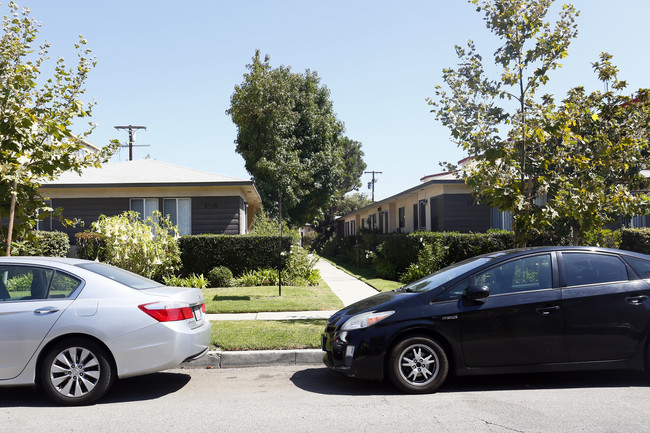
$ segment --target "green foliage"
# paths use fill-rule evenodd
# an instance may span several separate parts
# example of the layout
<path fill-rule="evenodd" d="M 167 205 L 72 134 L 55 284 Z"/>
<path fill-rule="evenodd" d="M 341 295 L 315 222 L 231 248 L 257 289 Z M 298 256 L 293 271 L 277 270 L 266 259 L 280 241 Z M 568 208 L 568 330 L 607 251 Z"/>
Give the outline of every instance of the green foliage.
<path fill-rule="evenodd" d="M 13 255 L 28 256 L 66 257 L 70 248 L 68 235 L 64 233 L 56 231 L 51 232 L 43 231 L 30 231 L 28 235 L 21 240 L 14 243 Z"/>
<path fill-rule="evenodd" d="M 39 23 L 30 17 L 28 8 L 21 11 L 15 3 L 9 2 L 9 14 L 4 16 L 2 23 L 3 34 L 0 40 L 0 86 L 2 90 L 0 117 L 0 214 L 10 217 L 8 227 L 2 227 L 0 238 L 6 244 L 15 237 L 19 239 L 36 226 L 37 220 L 50 216 L 60 217 L 60 210 L 52 209 L 38 191 L 40 184 L 57 177 L 63 172 L 70 170 L 78 171 L 87 166 L 98 166 L 109 158 L 120 143 L 115 142 L 98 153 L 79 152 L 84 149 L 84 139 L 94 129 L 92 123 L 87 131 L 74 134 L 71 129 L 73 124 L 79 123 L 76 119 L 90 117 L 93 104 L 85 104 L 80 100 L 85 91 L 85 82 L 95 62 L 86 46 L 86 42 L 81 36 L 75 47 L 78 53 L 78 63 L 72 67 L 66 66 L 64 59 L 59 58 L 50 71 L 46 71 L 50 45 L 46 42 L 39 46 L 37 40 Z M 73 223 L 62 218 L 64 224 Z M 12 210 L 15 214 L 12 220 Z"/>
<path fill-rule="evenodd" d="M 222 235 L 192 235 L 179 238 L 178 243 L 181 252 L 182 268 L 184 274 L 194 273 L 207 275 L 215 266 L 226 266 L 237 276 L 251 270 L 270 268 L 277 268 L 279 261 L 283 261 L 281 266 L 285 267 L 288 255 L 279 257 L 280 242 L 277 236 L 260 236 L 246 235 L 242 236 Z M 283 236 L 281 244 L 281 251 L 287 253 L 291 250 L 292 239 Z"/>
<path fill-rule="evenodd" d="M 279 226 L 277 218 L 272 219 L 267 215 L 263 209 L 255 214 L 253 221 L 253 227 L 250 233 L 253 236 L 279 236 Z M 286 221 L 282 221 L 282 235 L 291 238 L 293 244 L 299 243 L 300 235 L 297 230 L 290 228 Z"/>
<path fill-rule="evenodd" d="M 85 231 L 87 232 L 79 232 L 75 234 L 76 248 L 77 246 L 76 255 L 80 258 L 90 260 L 98 260 L 103 262 L 106 261 L 106 245 L 103 236 L 99 233 Z"/>
<path fill-rule="evenodd" d="M 318 285 L 320 278 L 319 270 L 315 269 L 315 265 L 318 260 L 317 258 L 308 254 L 306 250 L 294 244 L 289 252 L 288 258 L 285 266 L 282 271 L 282 280 L 283 284 L 296 286 L 307 285 Z"/>
<path fill-rule="evenodd" d="M 257 269 L 257 270 L 245 272 L 245 273 L 235 280 L 235 285 L 241 287 L 264 286 L 269 286 L 278 285 L 278 273 L 277 269 Z"/>
<path fill-rule="evenodd" d="M 162 276 L 163 283 L 168 286 L 181 287 L 192 287 L 204 289 L 208 286 L 209 281 L 202 275 L 191 274 L 191 275 L 185 278 L 173 275 Z"/>
<path fill-rule="evenodd" d="M 626 250 L 633 251 L 645 254 L 650 254 L 650 228 L 646 228 L 632 229 L 624 228 L 620 230 L 621 237 L 620 248 Z"/>
<path fill-rule="evenodd" d="M 394 234 L 396 235 L 378 236 L 378 243 L 374 249 L 373 263 L 378 277 L 391 280 L 398 280 L 401 273 L 412 263 L 419 257 L 418 252 L 417 238 L 408 236 L 403 234 Z"/>
<path fill-rule="evenodd" d="M 287 259 L 281 273 L 283 285 L 293 286 L 318 285 L 320 278 L 320 274 L 318 270 L 314 268 L 317 258 L 309 256 L 307 252 L 302 248 L 297 246 L 292 246 L 290 252 L 286 253 Z M 278 273 L 277 268 L 262 268 L 246 272 L 236 279 L 235 285 L 240 286 L 261 286 L 278 285 Z"/>
<path fill-rule="evenodd" d="M 267 55 L 263 60 L 258 49 L 248 67 L 243 82 L 236 87 L 231 99 L 231 105 L 227 112 L 237 127 L 236 151 L 244 158 L 247 171 L 251 174 L 262 198 L 264 208 L 277 215 L 278 192 L 282 193 L 283 210 L 290 222 L 299 225 L 319 219 L 338 196 L 359 185 L 359 179 L 365 168 L 359 143 L 343 137 L 344 126 L 334 113 L 329 90 L 321 84 L 317 73 L 308 70 L 303 74 L 292 73 L 289 67 L 282 66 L 272 69 Z"/>
<path fill-rule="evenodd" d="M 101 215 L 98 220 L 92 223 L 92 231 L 101 236 L 105 248 L 98 250 L 105 262 L 147 277 L 160 281 L 166 276 L 174 275 L 180 263 L 180 252 L 176 240 L 178 233 L 176 226 L 166 217 L 162 216 L 158 211 L 154 213 L 155 220 L 149 217 L 145 222 L 141 220 L 138 213 L 133 211 L 127 211 L 120 215 L 109 217 Z"/>
<path fill-rule="evenodd" d="M 302 236 L 302 245 L 306 250 L 311 251 L 315 250 L 316 245 L 318 238 L 318 233 L 315 231 L 310 231 L 308 232 Z"/>
<path fill-rule="evenodd" d="M 208 279 L 210 287 L 230 287 L 234 285 L 234 280 L 233 275 L 230 269 L 224 266 L 215 266 L 208 274 Z"/>
<path fill-rule="evenodd" d="M 407 283 L 420 279 L 441 268 L 441 263 L 443 262 L 444 250 L 440 244 L 439 239 L 434 239 L 432 243 L 426 243 L 422 237 L 421 240 L 421 247 L 418 253 L 417 261 L 409 265 L 399 278 L 400 282 Z"/>
<path fill-rule="evenodd" d="M 382 234 L 367 232 L 351 236 L 331 238 L 320 253 L 329 257 L 337 257 L 344 262 L 360 267 L 373 267 L 381 278 L 410 282 L 441 268 L 462 260 L 485 253 L 513 248 L 514 244 L 514 236 L 512 232 L 493 230 L 487 233 L 425 232 Z"/>
<path fill-rule="evenodd" d="M 572 5 L 564 5 L 554 26 L 545 19 L 553 0 L 517 0 L 505 1 L 470 0 L 485 17 L 486 26 L 504 43 L 494 54 L 494 63 L 501 68 L 499 78 L 491 79 L 486 76 L 482 59 L 471 40 L 466 48 L 456 47 L 459 62 L 458 69 L 443 69 L 443 77 L 448 89 L 436 85 L 436 98 L 429 100 L 438 119 L 450 129 L 453 140 L 473 158 L 471 164 L 459 170 L 453 166 L 480 197 L 483 203 L 511 212 L 518 245 L 525 245 L 540 229 L 548 227 L 548 220 L 540 219 L 543 215 L 550 217 L 553 213 L 541 214 L 533 212 L 536 199 L 547 192 L 532 181 L 536 178 L 533 171 L 543 165 L 543 159 L 546 154 L 543 150 L 544 135 L 534 125 L 541 108 L 536 102 L 536 92 L 549 80 L 549 72 L 561 66 L 560 61 L 566 56 L 571 40 L 578 34 L 575 19 L 578 13 Z M 513 107 L 512 100 L 518 102 Z"/>
<path fill-rule="evenodd" d="M 14 276 L 9 279 L 6 284 L 6 288 L 8 292 L 14 296 L 20 296 L 16 294 L 23 291 L 27 297 L 30 294 L 33 277 L 32 273 L 28 273 L 20 275 Z"/>

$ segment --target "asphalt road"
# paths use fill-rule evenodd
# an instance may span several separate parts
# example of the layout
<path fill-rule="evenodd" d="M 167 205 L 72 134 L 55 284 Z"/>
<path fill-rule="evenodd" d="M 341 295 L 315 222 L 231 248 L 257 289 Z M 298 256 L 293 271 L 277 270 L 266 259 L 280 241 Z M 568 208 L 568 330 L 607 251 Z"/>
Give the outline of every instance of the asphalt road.
<path fill-rule="evenodd" d="M 57 407 L 37 391 L 30 388 L 0 388 L 0 432 L 80 432 L 175 432 L 284 432 L 535 432 L 650 432 L 650 382 L 641 373 L 583 373 L 477 377 L 456 379 L 445 385 L 438 393 L 429 395 L 402 395 L 387 384 L 350 379 L 318 366 L 294 366 L 248 368 L 174 370 L 118 381 L 104 399 L 90 407 Z"/>

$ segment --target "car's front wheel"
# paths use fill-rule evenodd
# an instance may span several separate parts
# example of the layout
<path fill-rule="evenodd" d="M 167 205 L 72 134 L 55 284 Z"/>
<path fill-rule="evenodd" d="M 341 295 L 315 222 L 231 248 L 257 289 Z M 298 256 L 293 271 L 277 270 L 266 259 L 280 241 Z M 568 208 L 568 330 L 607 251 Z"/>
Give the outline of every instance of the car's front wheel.
<path fill-rule="evenodd" d="M 429 393 L 435 391 L 444 381 L 448 375 L 449 365 L 445 352 L 439 344 L 430 338 L 422 336 L 408 338 L 397 344 L 390 353 L 388 368 L 388 375 L 394 385 L 404 391 L 411 393 Z"/>
<path fill-rule="evenodd" d="M 91 340 L 84 338 L 72 338 L 57 343 L 46 353 L 40 366 L 39 376 L 41 385 L 47 394 L 56 402 L 67 405 L 80 405 L 89 404 L 104 395 L 114 380 L 114 372 L 111 366 L 108 354 L 104 348 Z"/>

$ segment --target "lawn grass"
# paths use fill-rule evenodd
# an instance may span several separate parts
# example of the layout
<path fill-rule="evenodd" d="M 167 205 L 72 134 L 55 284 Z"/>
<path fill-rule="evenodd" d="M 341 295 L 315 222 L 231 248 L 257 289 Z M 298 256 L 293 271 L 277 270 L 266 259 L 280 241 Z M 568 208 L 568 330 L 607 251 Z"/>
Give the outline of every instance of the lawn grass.
<path fill-rule="evenodd" d="M 260 320 L 240 321 L 212 321 L 212 344 L 216 349 L 229 351 L 242 350 L 296 349 L 319 348 L 321 335 L 324 329 L 326 320 L 320 319 L 308 320 L 264 321 Z"/>
<path fill-rule="evenodd" d="M 332 263 L 336 266 L 349 274 L 358 278 L 381 292 L 393 290 L 403 286 L 404 284 L 400 282 L 378 278 L 375 271 L 373 269 L 357 267 L 357 266 L 346 263 L 336 258 L 329 258 L 320 257 L 321 259 L 326 260 Z"/>
<path fill-rule="evenodd" d="M 278 296 L 278 286 L 241 287 L 221 288 L 211 288 L 203 289 L 207 313 L 236 313 L 259 312 L 296 311 L 339 310 L 344 306 L 341 300 L 334 294 L 326 283 L 322 279 L 318 286 L 282 286 L 282 296 Z"/>

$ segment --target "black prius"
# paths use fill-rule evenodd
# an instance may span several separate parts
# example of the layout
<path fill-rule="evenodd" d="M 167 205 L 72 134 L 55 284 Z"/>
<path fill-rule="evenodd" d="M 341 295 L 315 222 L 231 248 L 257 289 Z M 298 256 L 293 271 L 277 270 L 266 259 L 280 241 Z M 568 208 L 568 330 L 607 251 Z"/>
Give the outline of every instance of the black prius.
<path fill-rule="evenodd" d="M 353 377 L 378 380 L 388 377 L 394 385 L 406 392 L 417 393 L 434 392 L 450 374 L 461 375 L 603 369 L 627 369 L 640 370 L 649 368 L 650 299 L 650 256 L 619 250 L 584 247 L 542 247 L 497 252 L 475 257 L 448 267 L 394 291 L 381 293 L 351 305 L 337 312 L 328 320 L 322 339 L 325 364 L 332 369 Z"/>

